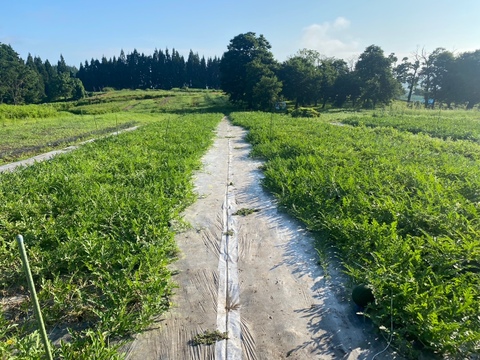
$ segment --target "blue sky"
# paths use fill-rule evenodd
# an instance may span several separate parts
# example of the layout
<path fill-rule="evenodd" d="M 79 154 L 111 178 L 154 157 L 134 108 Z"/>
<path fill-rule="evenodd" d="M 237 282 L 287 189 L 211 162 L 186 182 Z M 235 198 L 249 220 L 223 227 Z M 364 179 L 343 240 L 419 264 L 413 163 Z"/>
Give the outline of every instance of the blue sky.
<path fill-rule="evenodd" d="M 221 56 L 232 38 L 239 34 L 251 31 L 265 36 L 272 46 L 272 52 L 277 60 L 283 61 L 303 48 L 315 49 L 325 56 L 335 56 L 347 60 L 359 55 L 368 46 L 374 44 L 379 46 L 388 54 L 394 51 L 399 57 L 408 56 L 418 48 L 431 51 L 438 47 L 457 52 L 472 51 L 480 48 L 480 0 L 393 1 L 389 0 L 299 0 L 292 1 L 240 0 L 233 1 L 227 0 L 186 0 L 182 1 L 164 0 L 137 0 L 133 1 L 91 0 L 2 0 L 0 15 L 0 42 L 9 44 L 25 59 L 28 53 L 56 63 L 62 53 L 68 65 L 79 66 L 80 62 L 94 58 L 118 56 L 122 48 L 127 54 L 135 49 L 149 55 L 156 49 L 175 49 L 187 57 L 190 49 L 206 57 Z"/>

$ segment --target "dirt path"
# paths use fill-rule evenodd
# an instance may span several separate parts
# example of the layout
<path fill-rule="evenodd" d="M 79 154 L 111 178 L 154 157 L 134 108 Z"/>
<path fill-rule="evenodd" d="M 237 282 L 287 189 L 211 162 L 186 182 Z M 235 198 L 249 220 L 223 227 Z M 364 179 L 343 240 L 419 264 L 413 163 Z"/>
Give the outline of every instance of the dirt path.
<path fill-rule="evenodd" d="M 327 280 L 318 262 L 312 240 L 300 225 L 277 209 L 273 198 L 262 190 L 260 183 L 262 175 L 259 169 L 261 162 L 248 158 L 250 147 L 244 140 L 245 131 L 223 119 L 219 126 L 215 143 L 203 159 L 204 167 L 196 176 L 195 183 L 200 199 L 185 212 L 185 219 L 192 225 L 191 229 L 176 236 L 183 257 L 174 265 L 178 273 L 174 278 L 179 286 L 173 300 L 175 304 L 172 310 L 162 317 L 151 330 L 137 336 L 125 351 L 129 360 L 169 359 L 369 359 L 384 349 L 386 343 L 375 338 L 371 326 L 355 313 L 349 294 L 338 279 L 338 271 L 333 267 L 329 272 L 331 277 Z M 193 345 L 192 340 L 198 333 L 217 330 L 228 331 L 229 340 L 219 341 L 214 345 Z M 396 356 L 388 350 L 374 359 L 392 359 Z M 240 209 L 256 210 L 245 216 L 233 215 Z"/>

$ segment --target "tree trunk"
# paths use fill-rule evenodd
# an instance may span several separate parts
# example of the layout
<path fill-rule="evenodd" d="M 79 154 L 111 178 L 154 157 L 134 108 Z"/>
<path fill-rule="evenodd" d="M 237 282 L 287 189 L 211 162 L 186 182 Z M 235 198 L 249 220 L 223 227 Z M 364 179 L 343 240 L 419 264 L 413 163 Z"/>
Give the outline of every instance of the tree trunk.
<path fill-rule="evenodd" d="M 407 103 L 410 103 L 413 90 L 417 81 L 417 77 L 416 76 L 418 67 L 416 67 L 414 73 L 412 77 L 412 80 L 409 87 L 409 91 L 407 101 Z"/>
<path fill-rule="evenodd" d="M 413 93 L 415 82 L 416 81 L 412 81 L 412 82 L 409 87 L 409 91 L 407 99 L 407 103 L 410 103 L 411 99 L 411 97 Z"/>

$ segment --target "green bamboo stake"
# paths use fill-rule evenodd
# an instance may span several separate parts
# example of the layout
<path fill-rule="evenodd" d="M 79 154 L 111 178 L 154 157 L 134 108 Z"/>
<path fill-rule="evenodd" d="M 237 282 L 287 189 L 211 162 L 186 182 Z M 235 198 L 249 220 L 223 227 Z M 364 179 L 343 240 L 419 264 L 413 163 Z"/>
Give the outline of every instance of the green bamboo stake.
<path fill-rule="evenodd" d="M 53 360 L 49 342 L 45 328 L 42 316 L 40 307 L 35 289 L 31 272 L 26 252 L 22 235 L 17 235 L 16 238 L 20 248 L 21 257 L 29 288 L 33 302 L 34 308 L 34 312 L 38 322 L 40 332 L 45 349 L 46 355 L 49 360 Z"/>

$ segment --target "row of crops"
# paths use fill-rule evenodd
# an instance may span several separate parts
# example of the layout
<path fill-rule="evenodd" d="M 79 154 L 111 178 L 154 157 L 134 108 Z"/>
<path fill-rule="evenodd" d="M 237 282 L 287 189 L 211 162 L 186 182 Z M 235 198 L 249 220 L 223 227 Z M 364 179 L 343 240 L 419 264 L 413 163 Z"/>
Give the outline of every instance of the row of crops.
<path fill-rule="evenodd" d="M 480 115 L 476 116 L 478 113 L 462 111 L 419 111 L 390 111 L 375 112 L 370 115 L 360 114 L 348 117 L 342 120 L 342 123 L 355 126 L 380 127 L 392 127 L 402 131 L 410 132 L 415 134 L 420 133 L 427 134 L 433 137 L 445 139 L 466 140 L 480 142 Z"/>
<path fill-rule="evenodd" d="M 328 241 L 339 253 L 347 272 L 356 284 L 367 284 L 373 291 L 376 300 L 367 309 L 368 316 L 385 331 L 385 337 L 389 337 L 392 324 L 395 343 L 407 352 L 419 347 L 439 353 L 465 358 L 480 351 L 480 199 L 480 146 L 474 142 L 443 140 L 425 135 L 399 131 L 390 127 L 341 126 L 310 119 L 293 119 L 287 116 L 258 113 L 232 113 L 233 122 L 249 129 L 248 139 L 254 146 L 252 155 L 266 158 L 264 185 L 276 195 L 281 205 L 306 224 L 310 230 L 327 235 Z"/>
<path fill-rule="evenodd" d="M 51 104 L 35 105 L 24 105 L 20 106 L 0 104 L 0 165 L 24 159 L 42 153 L 76 144 L 94 138 L 98 138 L 119 130 L 134 126 L 138 126 L 156 121 L 158 115 L 197 113 L 222 113 L 228 110 L 229 106 L 225 96 L 219 92 L 203 90 L 192 91 L 136 90 L 124 90 L 101 93 L 96 93 L 89 97 L 76 102 L 63 102 Z"/>
<path fill-rule="evenodd" d="M 175 228 L 181 224 L 179 213 L 195 199 L 191 179 L 192 171 L 200 166 L 200 157 L 211 144 L 215 128 L 223 115 L 216 113 L 160 116 L 153 122 L 140 128 L 136 131 L 102 139 L 86 145 L 75 151 L 12 173 L 0 173 L 0 306 L 0 359 L 41 359 L 44 355 L 30 304 L 15 235 L 23 234 L 47 330 L 52 337 L 65 335 L 66 329 L 70 328 L 69 342 L 58 341 L 54 349 L 54 357 L 68 359 L 112 359 L 120 357 L 116 349 L 117 340 L 143 329 L 152 321 L 152 316 L 159 314 L 169 306 L 169 297 L 173 289 L 167 265 L 175 259 L 177 251 L 173 238 Z"/>

